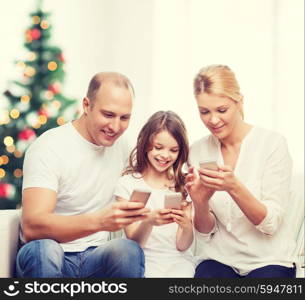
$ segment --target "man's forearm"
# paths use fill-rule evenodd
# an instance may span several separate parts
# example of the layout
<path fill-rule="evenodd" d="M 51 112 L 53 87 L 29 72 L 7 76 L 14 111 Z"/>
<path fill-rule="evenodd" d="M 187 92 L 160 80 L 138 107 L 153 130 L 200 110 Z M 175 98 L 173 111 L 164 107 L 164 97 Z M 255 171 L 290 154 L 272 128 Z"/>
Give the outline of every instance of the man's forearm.
<path fill-rule="evenodd" d="M 30 219 L 24 218 L 22 220 L 22 225 L 24 237 L 27 242 L 32 240 L 41 239 L 52 239 L 62 243 L 71 241 L 94 233 L 101 230 L 98 225 L 93 215 L 89 213 L 69 216 L 60 215 L 52 213 L 47 214 L 43 214 L 36 217 L 31 217 Z"/>

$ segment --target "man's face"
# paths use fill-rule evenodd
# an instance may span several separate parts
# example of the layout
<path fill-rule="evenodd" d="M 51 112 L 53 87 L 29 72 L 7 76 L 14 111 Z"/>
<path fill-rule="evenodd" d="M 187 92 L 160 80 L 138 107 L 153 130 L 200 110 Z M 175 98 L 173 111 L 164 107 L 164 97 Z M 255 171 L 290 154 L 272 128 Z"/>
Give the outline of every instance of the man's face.
<path fill-rule="evenodd" d="M 88 135 L 89 141 L 99 146 L 104 146 L 108 147 L 113 145 L 116 140 L 121 136 L 128 127 L 131 115 L 132 107 L 132 96 L 129 90 L 125 88 L 116 86 L 110 82 L 104 82 L 96 94 L 95 100 L 93 102 L 91 99 L 85 98 L 83 104 L 86 117 L 86 128 Z"/>

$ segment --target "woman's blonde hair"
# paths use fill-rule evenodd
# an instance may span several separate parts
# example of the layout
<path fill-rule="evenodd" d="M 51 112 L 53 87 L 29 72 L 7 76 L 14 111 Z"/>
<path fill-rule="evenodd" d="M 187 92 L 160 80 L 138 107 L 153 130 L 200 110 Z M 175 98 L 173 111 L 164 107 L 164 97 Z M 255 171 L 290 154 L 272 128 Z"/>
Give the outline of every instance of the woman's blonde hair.
<path fill-rule="evenodd" d="M 213 94 L 227 97 L 231 99 L 236 102 L 239 102 L 243 100 L 243 96 L 240 92 L 240 88 L 234 73 L 228 66 L 224 65 L 210 65 L 201 69 L 196 76 L 194 80 L 194 95 L 197 96 L 202 93 Z M 242 119 L 244 116 L 243 111 L 241 111 Z"/>

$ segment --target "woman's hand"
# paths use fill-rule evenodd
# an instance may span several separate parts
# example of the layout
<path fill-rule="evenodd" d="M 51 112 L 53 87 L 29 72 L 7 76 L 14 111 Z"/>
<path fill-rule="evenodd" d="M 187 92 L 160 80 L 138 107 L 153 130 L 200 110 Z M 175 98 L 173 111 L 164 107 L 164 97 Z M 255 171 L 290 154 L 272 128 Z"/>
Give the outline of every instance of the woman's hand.
<path fill-rule="evenodd" d="M 233 169 L 229 166 L 220 166 L 218 171 L 211 170 L 207 169 L 200 169 L 198 170 L 200 178 L 201 183 L 207 188 L 212 189 L 216 191 L 225 191 L 229 192 L 233 190 L 237 187 L 238 183 L 238 181 L 234 174 Z"/>
<path fill-rule="evenodd" d="M 195 204 L 205 202 L 209 200 L 213 194 L 214 193 L 214 189 L 208 188 L 210 187 L 204 185 L 202 181 L 194 172 L 194 167 L 190 167 L 188 171 L 188 175 L 186 177 L 186 183 L 185 187 Z"/>

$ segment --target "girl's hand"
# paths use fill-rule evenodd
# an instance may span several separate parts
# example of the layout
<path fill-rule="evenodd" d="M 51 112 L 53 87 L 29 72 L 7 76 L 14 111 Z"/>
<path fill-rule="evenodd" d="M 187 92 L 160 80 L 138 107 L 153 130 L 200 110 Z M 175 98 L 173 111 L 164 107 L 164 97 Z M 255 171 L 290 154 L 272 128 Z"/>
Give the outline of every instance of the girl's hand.
<path fill-rule="evenodd" d="M 204 185 L 200 178 L 198 178 L 194 172 L 194 167 L 190 167 L 188 171 L 188 175 L 186 177 L 186 183 L 185 187 L 190 196 L 196 205 L 196 203 L 201 203 L 209 200 L 210 198 L 213 194 L 215 190 L 208 187 Z"/>
<path fill-rule="evenodd" d="M 185 201 L 183 202 L 182 203 L 182 209 L 178 210 L 179 209 L 171 209 L 172 217 L 174 222 L 175 222 L 183 229 L 187 229 L 192 228 L 192 221 L 191 212 L 192 204 Z"/>
<path fill-rule="evenodd" d="M 171 213 L 171 209 L 160 209 L 152 211 L 148 214 L 148 216 L 147 220 L 145 220 L 145 222 L 149 222 L 150 224 L 155 226 L 159 226 L 167 224 L 172 223 L 174 222 Z"/>
<path fill-rule="evenodd" d="M 225 191 L 229 192 L 234 189 L 238 185 L 238 181 L 234 174 L 233 169 L 229 166 L 220 166 L 218 171 L 211 170 L 205 169 L 200 169 L 198 170 L 200 178 L 200 180 L 205 187 L 208 188 L 219 191 Z"/>

